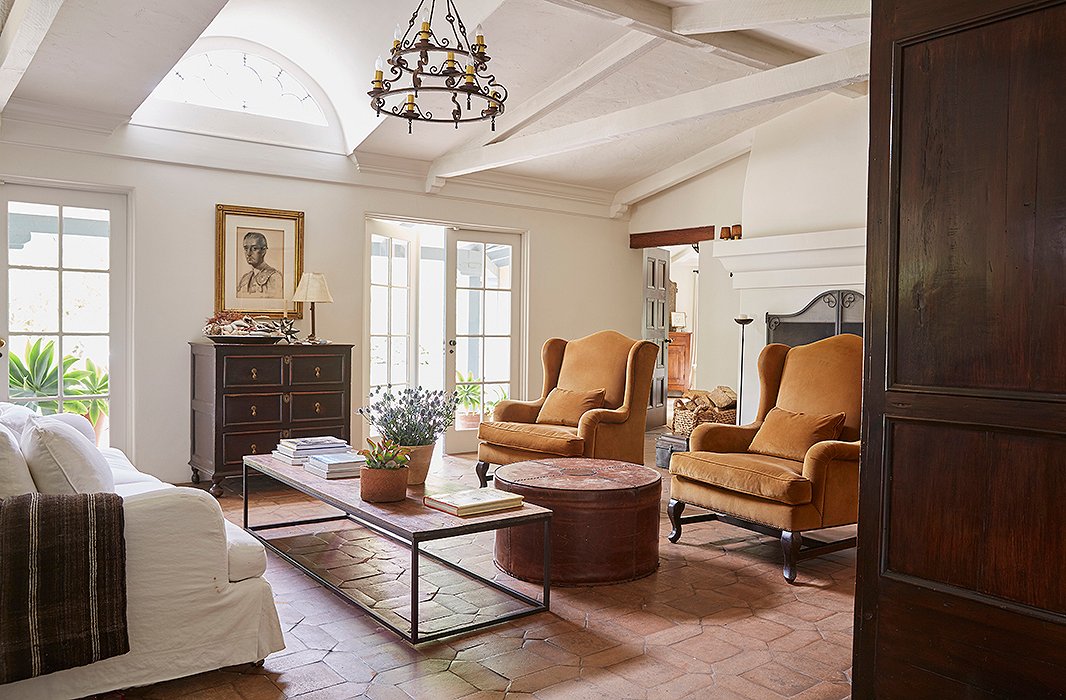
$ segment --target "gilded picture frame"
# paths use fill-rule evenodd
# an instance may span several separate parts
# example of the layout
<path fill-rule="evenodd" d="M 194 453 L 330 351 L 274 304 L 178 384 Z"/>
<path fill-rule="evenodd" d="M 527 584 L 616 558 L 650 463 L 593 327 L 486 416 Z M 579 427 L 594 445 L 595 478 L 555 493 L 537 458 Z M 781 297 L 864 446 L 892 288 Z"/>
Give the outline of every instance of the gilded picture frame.
<path fill-rule="evenodd" d="M 255 317 L 303 319 L 303 303 L 290 301 L 303 271 L 304 212 L 222 204 L 216 204 L 215 313 L 235 313 Z"/>

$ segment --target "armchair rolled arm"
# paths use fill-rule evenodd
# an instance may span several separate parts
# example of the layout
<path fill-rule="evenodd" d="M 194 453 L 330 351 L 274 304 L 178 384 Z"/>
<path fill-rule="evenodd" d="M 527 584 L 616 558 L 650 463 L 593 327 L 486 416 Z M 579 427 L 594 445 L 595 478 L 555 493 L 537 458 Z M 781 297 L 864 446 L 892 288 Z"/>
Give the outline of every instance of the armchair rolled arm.
<path fill-rule="evenodd" d="M 503 400 L 496 404 L 493 413 L 493 420 L 499 422 L 535 423 L 544 401 L 543 397 L 535 401 Z"/>
<path fill-rule="evenodd" d="M 629 419 L 630 413 L 627 407 L 622 407 L 617 409 L 596 409 L 590 410 L 582 414 L 578 427 L 578 433 L 579 437 L 585 437 L 591 435 L 601 423 L 606 424 L 623 424 Z"/>
<path fill-rule="evenodd" d="M 761 424 L 755 423 L 742 426 L 716 423 L 704 423 L 697 426 L 692 432 L 689 442 L 689 450 L 723 453 L 738 453 L 747 452 Z"/>
<path fill-rule="evenodd" d="M 860 441 L 848 442 L 832 440 L 817 443 L 812 446 L 805 455 L 802 473 L 804 477 L 813 482 L 825 479 L 830 464 L 834 462 L 843 462 L 854 463 L 857 470 L 860 451 Z"/>

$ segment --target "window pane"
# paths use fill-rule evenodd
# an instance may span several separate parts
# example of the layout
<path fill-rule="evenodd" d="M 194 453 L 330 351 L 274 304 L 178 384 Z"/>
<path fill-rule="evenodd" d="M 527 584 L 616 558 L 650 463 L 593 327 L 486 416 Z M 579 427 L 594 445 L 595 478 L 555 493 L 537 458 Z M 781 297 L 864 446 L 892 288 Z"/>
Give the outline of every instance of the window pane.
<path fill-rule="evenodd" d="M 482 377 L 482 339 L 477 337 L 471 338 L 458 337 L 456 341 L 456 362 L 457 380 L 465 382 L 480 381 Z"/>
<path fill-rule="evenodd" d="M 393 286 L 406 287 L 408 284 L 408 242 L 404 240 L 393 239 L 392 244 L 393 251 L 392 270 L 392 279 L 391 283 Z"/>
<path fill-rule="evenodd" d="M 59 210 L 57 206 L 15 202 L 10 202 L 8 214 L 8 247 L 10 264 L 38 267 L 58 267 L 58 216 Z"/>
<path fill-rule="evenodd" d="M 55 336 L 10 336 L 9 341 L 9 394 L 14 400 L 38 397 L 57 397 L 59 393 L 60 370 L 59 353 L 59 339 Z M 35 401 L 24 404 L 31 408 L 47 415 L 58 413 L 58 403 L 54 401 Z"/>
<path fill-rule="evenodd" d="M 62 336 L 63 355 L 79 358 L 68 370 L 65 376 L 64 387 L 65 394 L 75 394 L 98 395 L 109 393 L 109 336 Z"/>
<path fill-rule="evenodd" d="M 482 301 L 484 292 L 479 290 L 468 290 L 456 289 L 456 334 L 461 335 L 478 335 L 484 333 L 484 328 L 482 320 Z"/>
<path fill-rule="evenodd" d="M 500 244 L 488 244 L 486 248 L 486 288 L 510 289 L 512 282 L 512 246 Z"/>
<path fill-rule="evenodd" d="M 384 337 L 372 337 L 370 341 L 370 383 L 373 385 L 382 385 L 388 383 L 388 338 Z"/>
<path fill-rule="evenodd" d="M 485 358 L 484 377 L 486 381 L 499 382 L 509 381 L 511 364 L 510 347 L 510 338 L 484 338 L 484 354 Z"/>
<path fill-rule="evenodd" d="M 458 287 L 483 287 L 484 275 L 484 244 L 476 242 L 458 241 L 457 246 L 457 276 L 456 283 Z"/>
<path fill-rule="evenodd" d="M 64 207 L 63 212 L 63 266 L 69 268 L 94 269 L 105 270 L 109 268 L 110 226 L 110 212 L 106 210 Z"/>
<path fill-rule="evenodd" d="M 484 386 L 484 414 L 487 420 L 491 420 L 495 406 L 501 401 L 509 398 L 509 384 L 489 384 Z"/>
<path fill-rule="evenodd" d="M 371 235 L 371 284 L 388 284 L 388 240 L 384 237 L 376 235 Z"/>
<path fill-rule="evenodd" d="M 381 334 L 383 335 L 388 333 L 389 310 L 388 303 L 388 288 L 379 286 L 371 286 L 371 295 L 370 324 L 372 334 Z"/>
<path fill-rule="evenodd" d="M 71 332 L 106 333 L 109 329 L 109 273 L 72 272 L 63 272 L 63 331 Z"/>
<path fill-rule="evenodd" d="M 489 335 L 509 335 L 511 331 L 511 318 L 512 314 L 511 303 L 511 292 L 505 291 L 486 291 L 485 296 L 485 333 Z"/>
<path fill-rule="evenodd" d="M 23 332 L 54 333 L 59 331 L 59 272 L 53 271 L 10 269 L 8 273 L 9 285 L 9 332 Z"/>
<path fill-rule="evenodd" d="M 399 384 L 405 384 L 408 380 L 408 343 L 406 337 L 391 337 L 391 353 L 390 384 L 394 385 Z"/>
<path fill-rule="evenodd" d="M 406 289 L 400 288 L 392 288 L 391 328 L 390 333 L 394 335 L 406 335 L 408 331 L 408 293 Z"/>

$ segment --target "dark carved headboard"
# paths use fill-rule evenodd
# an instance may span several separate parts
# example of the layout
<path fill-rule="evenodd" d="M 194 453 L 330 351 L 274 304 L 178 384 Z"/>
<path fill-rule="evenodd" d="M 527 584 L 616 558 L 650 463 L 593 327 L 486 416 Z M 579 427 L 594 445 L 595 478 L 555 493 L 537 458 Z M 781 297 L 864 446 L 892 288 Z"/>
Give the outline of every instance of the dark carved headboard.
<path fill-rule="evenodd" d="M 864 320 L 864 294 L 851 290 L 832 290 L 817 295 L 799 312 L 788 314 L 766 314 L 767 343 L 780 343 L 792 346 L 801 345 L 842 333 L 851 333 L 862 336 Z"/>

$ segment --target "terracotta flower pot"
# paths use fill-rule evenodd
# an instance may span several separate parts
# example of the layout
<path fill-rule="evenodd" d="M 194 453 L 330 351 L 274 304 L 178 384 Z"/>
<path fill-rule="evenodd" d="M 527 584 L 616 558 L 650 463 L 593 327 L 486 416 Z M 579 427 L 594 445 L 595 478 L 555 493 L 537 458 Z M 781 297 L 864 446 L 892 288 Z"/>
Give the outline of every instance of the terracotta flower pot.
<path fill-rule="evenodd" d="M 401 501 L 406 498 L 407 481 L 409 469 L 405 466 L 399 469 L 375 469 L 362 467 L 360 477 L 360 498 L 367 502 L 380 503 Z"/>
<path fill-rule="evenodd" d="M 457 430 L 472 430 L 477 429 L 481 422 L 481 414 L 479 413 L 467 412 L 469 413 L 457 413 L 455 424 Z"/>
<path fill-rule="evenodd" d="M 408 452 L 409 460 L 407 464 L 408 472 L 408 485 L 421 485 L 425 483 L 430 468 L 433 452 L 434 444 L 416 446 L 405 446 L 402 448 Z"/>

